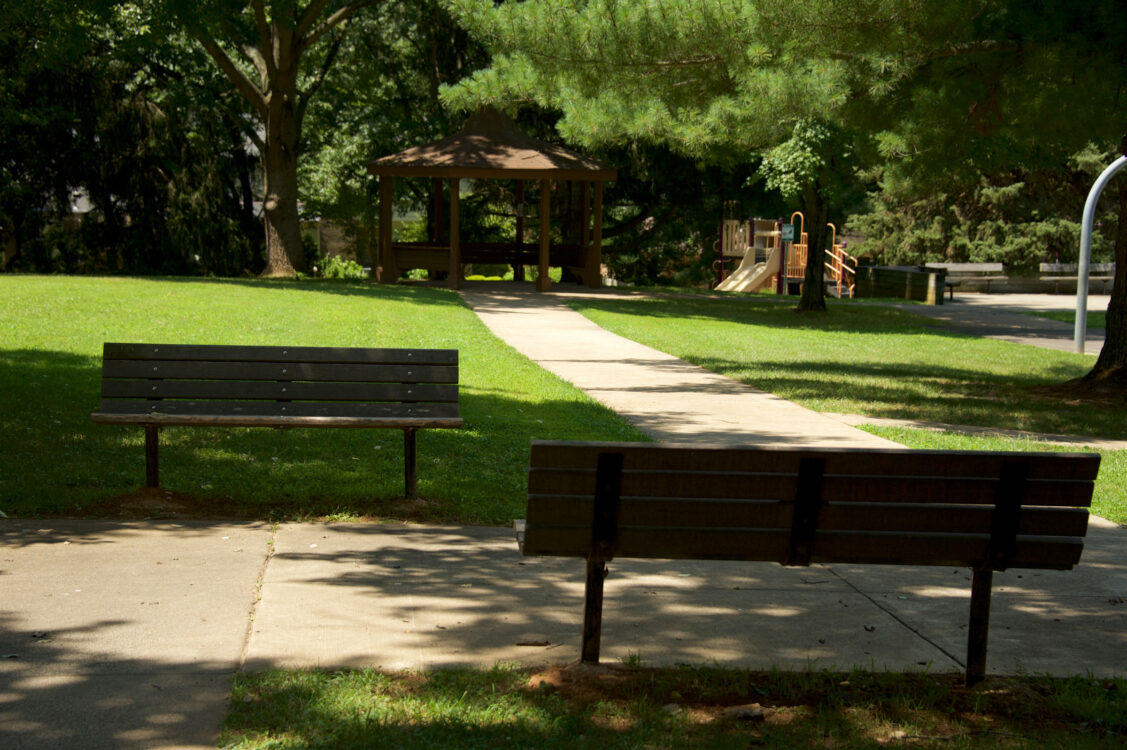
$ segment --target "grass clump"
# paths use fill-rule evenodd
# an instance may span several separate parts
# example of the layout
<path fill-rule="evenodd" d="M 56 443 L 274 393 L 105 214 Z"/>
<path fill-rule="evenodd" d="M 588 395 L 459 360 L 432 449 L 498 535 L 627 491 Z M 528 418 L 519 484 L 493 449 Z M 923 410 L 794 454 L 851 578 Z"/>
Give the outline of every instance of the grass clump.
<path fill-rule="evenodd" d="M 993 678 L 973 689 L 963 688 L 961 675 L 848 672 L 768 672 L 710 667 L 649 668 L 572 666 L 537 670 L 500 667 L 488 670 L 456 669 L 424 673 L 386 673 L 375 671 L 284 671 L 237 675 L 221 746 L 229 748 L 395 747 L 400 748 L 694 748 L 801 747 L 874 748 L 891 744 L 950 748 L 1121 747 L 1127 736 L 1127 711 L 1122 696 L 1127 684 L 1123 679 L 1025 677 Z"/>
<path fill-rule="evenodd" d="M 456 294 L 441 289 L 379 286 L 344 280 L 328 282 L 0 276 L 0 433 L 0 512 L 10 515 L 115 513 L 123 507 L 146 512 L 266 518 L 375 516 L 473 524 L 505 524 L 523 511 L 524 474 L 530 439 L 641 440 L 642 435 L 574 387 L 539 368 L 493 336 Z M 108 341 L 163 343 L 455 348 L 460 352 L 461 407 L 465 428 L 418 431 L 419 503 L 400 502 L 403 491 L 403 440 L 401 431 L 385 429 L 269 429 L 172 427 L 162 431 L 161 493 L 153 499 L 135 491 L 144 481 L 143 429 L 93 424 L 89 415 L 98 408 L 102 343 Z"/>

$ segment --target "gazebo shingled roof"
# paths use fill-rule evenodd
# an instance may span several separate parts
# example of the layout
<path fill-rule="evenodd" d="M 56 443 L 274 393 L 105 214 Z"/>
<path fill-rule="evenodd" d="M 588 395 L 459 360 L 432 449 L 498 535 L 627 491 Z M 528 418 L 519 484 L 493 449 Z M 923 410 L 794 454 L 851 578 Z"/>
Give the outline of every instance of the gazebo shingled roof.
<path fill-rule="evenodd" d="M 468 246 L 466 251 L 483 262 L 511 262 L 515 269 L 527 260 L 535 260 L 538 270 L 536 286 L 541 292 L 549 289 L 548 270 L 553 260 L 574 270 L 591 288 L 600 286 L 603 183 L 617 178 L 617 170 L 558 145 L 546 143 L 523 133 L 509 117 L 489 107 L 471 116 L 461 130 L 451 136 L 369 162 L 368 172 L 379 177 L 380 214 L 378 279 L 392 283 L 402 270 L 416 267 L 448 271 L 448 284 L 455 289 L 460 285 L 463 257 L 459 226 L 459 190 L 456 185 L 460 179 L 513 179 L 518 181 L 518 201 L 523 201 L 525 180 L 538 180 L 540 185 L 540 238 L 535 259 L 528 256 L 530 246 L 523 241 L 523 215 L 518 215 L 516 241 L 509 248 Z M 428 243 L 398 243 L 391 240 L 393 181 L 395 177 L 424 177 L 436 181 L 436 204 L 440 206 L 441 180 L 451 180 L 449 245 L 441 244 L 437 235 Z M 551 181 L 570 181 L 582 183 L 582 238 L 578 246 L 551 245 L 549 224 Z M 588 185 L 594 183 L 594 208 L 588 206 Z"/>
<path fill-rule="evenodd" d="M 414 177 L 453 177 L 507 179 L 547 179 L 600 181 L 615 180 L 616 170 L 590 158 L 555 144 L 543 142 L 522 132 L 510 118 L 495 109 L 489 108 L 476 112 L 457 133 L 429 144 L 415 147 L 375 160 L 368 165 L 369 174 Z"/>

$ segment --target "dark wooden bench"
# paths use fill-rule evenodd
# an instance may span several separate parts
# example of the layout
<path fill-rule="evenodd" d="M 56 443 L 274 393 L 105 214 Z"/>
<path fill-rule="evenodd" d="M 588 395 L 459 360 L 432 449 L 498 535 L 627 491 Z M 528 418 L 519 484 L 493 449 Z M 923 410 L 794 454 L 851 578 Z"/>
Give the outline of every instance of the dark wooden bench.
<path fill-rule="evenodd" d="M 532 442 L 526 519 L 514 523 L 522 554 L 587 558 L 587 571 L 581 660 L 596 663 L 599 657 L 603 583 L 607 562 L 616 557 L 768 561 L 797 567 L 818 563 L 954 566 L 973 568 L 966 674 L 968 685 L 982 680 L 985 670 L 992 573 L 1010 568 L 1070 569 L 1080 558 L 1100 455 L 1089 454 L 827 449 L 740 448 L 538 441 Z"/>
<path fill-rule="evenodd" d="M 427 428 L 456 428 L 462 425 L 458 401 L 458 350 L 142 344 L 106 343 L 104 347 L 100 410 L 91 416 L 98 423 L 144 425 L 146 434 L 146 478 L 148 487 L 159 487 L 159 430 L 169 426 L 308 428 L 402 428 L 404 435 L 406 496 L 417 498 L 416 430 Z"/>

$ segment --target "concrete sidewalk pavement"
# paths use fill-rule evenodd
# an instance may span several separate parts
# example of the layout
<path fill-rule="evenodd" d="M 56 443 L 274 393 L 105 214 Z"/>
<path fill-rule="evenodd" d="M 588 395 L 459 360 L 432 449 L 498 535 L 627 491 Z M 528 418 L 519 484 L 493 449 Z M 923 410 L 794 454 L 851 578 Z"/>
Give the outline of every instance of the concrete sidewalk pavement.
<path fill-rule="evenodd" d="M 950 329 L 970 335 L 1068 352 L 1075 351 L 1074 324 L 1037 316 L 1036 313 L 1051 311 L 1075 313 L 1076 296 L 1039 294 L 971 294 L 960 295 L 940 306 L 922 305 L 896 305 L 901 308 L 918 315 L 944 322 Z M 1104 330 L 1087 330 L 1085 340 L 1085 353 L 1098 355 L 1104 343 Z M 1106 295 L 1091 295 L 1088 299 L 1088 311 L 1106 311 L 1110 297 Z"/>
<path fill-rule="evenodd" d="M 215 748 L 226 708 L 231 676 L 241 665 L 259 578 L 269 551 L 272 530 L 268 524 L 255 524 L 7 520 L 0 527 L 0 748 Z"/>

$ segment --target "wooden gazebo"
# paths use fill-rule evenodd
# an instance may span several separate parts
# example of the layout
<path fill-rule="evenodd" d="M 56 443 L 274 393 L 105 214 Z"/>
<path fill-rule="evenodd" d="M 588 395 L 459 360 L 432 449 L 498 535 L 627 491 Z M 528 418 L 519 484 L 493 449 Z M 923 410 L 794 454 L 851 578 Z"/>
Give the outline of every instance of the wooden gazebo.
<path fill-rule="evenodd" d="M 537 266 L 536 289 L 544 292 L 550 287 L 549 266 L 569 267 L 589 288 L 601 286 L 602 207 L 604 182 L 616 179 L 616 170 L 560 146 L 542 142 L 520 131 L 512 120 L 496 110 L 487 108 L 471 116 L 461 131 L 438 141 L 381 158 L 368 164 L 368 172 L 379 177 L 379 257 L 376 274 L 381 282 L 394 283 L 405 269 L 424 269 L 448 272 L 448 285 L 456 290 L 460 285 L 464 263 L 506 263 L 517 267 Z M 517 206 L 523 207 L 526 181 L 537 181 L 539 188 L 538 243 L 524 243 L 524 212 L 516 211 L 516 236 L 508 243 L 468 243 L 461 240 L 459 222 L 459 186 L 462 179 L 515 180 Z M 427 243 L 394 242 L 392 238 L 393 180 L 397 177 L 431 178 L 434 187 L 436 211 L 435 231 Z M 550 226 L 552 183 L 569 180 L 580 184 L 580 234 L 577 244 L 552 244 Z M 449 180 L 449 240 L 441 241 L 442 180 Z"/>

